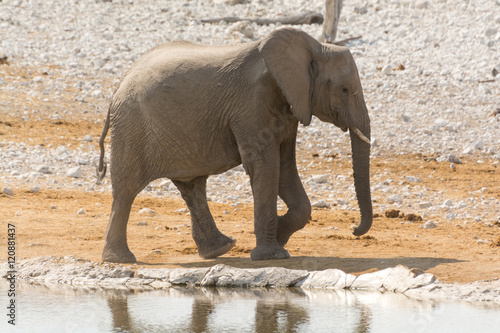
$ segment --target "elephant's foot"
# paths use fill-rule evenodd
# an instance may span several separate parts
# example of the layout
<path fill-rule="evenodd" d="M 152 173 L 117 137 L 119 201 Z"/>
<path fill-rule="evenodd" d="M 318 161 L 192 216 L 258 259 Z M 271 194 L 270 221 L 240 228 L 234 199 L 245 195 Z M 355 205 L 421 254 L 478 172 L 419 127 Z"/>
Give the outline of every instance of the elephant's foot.
<path fill-rule="evenodd" d="M 129 250 L 128 246 L 126 246 L 118 248 L 112 248 L 105 246 L 105 247 L 102 254 L 102 261 L 106 262 L 123 263 L 132 263 L 137 261 L 136 258 L 133 253 Z"/>
<path fill-rule="evenodd" d="M 261 245 L 254 248 L 251 253 L 251 260 L 259 260 L 282 259 L 287 259 L 291 257 L 287 250 L 282 247 L 283 246 L 275 245 L 268 246 Z"/>
<path fill-rule="evenodd" d="M 236 243 L 236 239 L 221 234 L 215 242 L 201 242 L 197 243 L 198 250 L 199 256 L 205 259 L 210 259 L 215 258 L 222 255 L 226 253 L 234 247 Z"/>

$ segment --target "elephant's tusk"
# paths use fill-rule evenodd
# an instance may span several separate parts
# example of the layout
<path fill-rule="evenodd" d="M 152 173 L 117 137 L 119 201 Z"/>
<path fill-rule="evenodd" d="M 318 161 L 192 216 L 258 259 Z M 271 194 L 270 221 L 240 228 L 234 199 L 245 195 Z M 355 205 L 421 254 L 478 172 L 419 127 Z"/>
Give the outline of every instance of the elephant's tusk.
<path fill-rule="evenodd" d="M 358 128 L 354 127 L 349 127 L 349 129 L 355 133 L 361 140 L 369 144 L 371 144 L 370 138 L 369 140 Z"/>

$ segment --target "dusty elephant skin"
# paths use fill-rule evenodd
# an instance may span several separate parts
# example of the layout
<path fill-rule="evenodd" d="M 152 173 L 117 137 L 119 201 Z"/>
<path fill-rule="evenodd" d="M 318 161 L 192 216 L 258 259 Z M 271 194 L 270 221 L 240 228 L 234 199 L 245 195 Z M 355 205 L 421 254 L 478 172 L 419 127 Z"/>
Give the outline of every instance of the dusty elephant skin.
<path fill-rule="evenodd" d="M 206 180 L 209 175 L 221 173 L 242 163 L 250 178 L 254 200 L 254 222 L 256 246 L 251 253 L 251 258 L 257 260 L 290 258 L 289 253 L 283 248 L 292 234 L 305 226 L 311 213 L 311 206 L 297 172 L 295 157 L 295 147 L 298 122 L 308 126 L 313 115 L 351 133 L 355 187 L 361 213 L 361 223 L 353 232 L 361 236 L 369 230 L 372 222 L 372 208 L 369 179 L 370 123 L 356 66 L 349 49 L 320 43 L 302 31 L 289 28 L 275 31 L 263 40 L 234 46 L 206 46 L 183 42 L 173 42 L 153 49 L 139 60 L 127 74 L 113 97 L 100 142 L 101 152 L 98 174 L 102 180 L 106 169 L 103 162 L 104 141 L 109 128 L 111 132 L 111 180 L 113 188 L 113 202 L 102 259 L 113 262 L 132 262 L 136 260 L 127 244 L 126 230 L 132 204 L 137 194 L 150 182 L 159 178 L 170 178 L 177 187 L 191 212 L 192 236 L 202 258 L 214 258 L 230 250 L 236 241 L 219 231 L 209 210 L 206 194 Z M 277 196 L 285 202 L 289 210 L 284 216 L 277 216 Z"/>

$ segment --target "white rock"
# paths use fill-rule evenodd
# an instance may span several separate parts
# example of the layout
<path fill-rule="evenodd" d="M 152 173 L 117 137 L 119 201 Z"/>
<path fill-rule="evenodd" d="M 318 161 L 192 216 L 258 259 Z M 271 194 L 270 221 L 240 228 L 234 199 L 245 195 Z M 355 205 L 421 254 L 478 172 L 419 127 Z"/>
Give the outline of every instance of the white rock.
<path fill-rule="evenodd" d="M 305 288 L 326 288 L 337 289 L 337 284 L 345 286 L 346 282 L 347 274 L 341 270 L 335 269 L 328 269 L 320 271 L 313 271 L 303 280 L 296 284 L 297 287 Z M 343 282 L 338 283 L 342 280 Z"/>
<path fill-rule="evenodd" d="M 149 208 L 145 208 L 141 209 L 138 213 L 139 214 L 148 214 L 155 215 L 156 213 L 152 210 Z"/>
<path fill-rule="evenodd" d="M 90 135 L 86 135 L 83 139 L 84 142 L 92 142 L 93 140 L 93 139 Z"/>
<path fill-rule="evenodd" d="M 326 175 L 315 175 L 311 177 L 311 180 L 316 183 L 326 183 L 328 180 L 328 176 Z"/>
<path fill-rule="evenodd" d="M 479 140 L 481 141 L 477 141 L 474 145 L 474 148 L 477 149 L 483 149 L 485 146 L 485 144 L 483 140 Z"/>
<path fill-rule="evenodd" d="M 446 154 L 441 156 L 436 159 L 437 162 L 448 162 L 457 164 L 461 164 L 462 163 L 461 159 L 457 157 L 453 154 Z"/>
<path fill-rule="evenodd" d="M 211 268 L 194 268 L 190 269 L 172 269 L 169 274 L 168 281 L 174 285 L 185 285 L 183 284 L 193 285 L 201 282 L 201 281 L 210 269 Z"/>
<path fill-rule="evenodd" d="M 56 154 L 60 156 L 64 154 L 68 154 L 66 153 L 68 152 L 66 147 L 61 145 L 61 146 L 58 147 L 56 151 Z"/>
<path fill-rule="evenodd" d="M 422 179 L 421 179 L 417 177 L 410 176 L 406 176 L 405 178 L 407 181 L 414 182 L 422 182 Z"/>
<path fill-rule="evenodd" d="M 286 287 L 293 286 L 308 276 L 309 272 L 305 270 L 294 270 L 278 267 L 271 267 L 251 269 L 244 269 L 231 267 L 221 264 L 217 264 L 208 271 L 200 282 L 201 286 L 236 287 Z"/>
<path fill-rule="evenodd" d="M 487 28 L 485 32 L 485 35 L 490 38 L 493 37 L 497 34 L 498 30 L 496 27 L 489 27 L 491 28 Z"/>
<path fill-rule="evenodd" d="M 104 96 L 103 92 L 100 90 L 94 90 L 91 94 L 92 97 L 95 98 L 103 98 Z"/>
<path fill-rule="evenodd" d="M 337 200 L 337 204 L 342 206 L 344 205 L 348 205 L 350 204 L 349 200 L 347 200 L 343 198 L 338 198 Z"/>
<path fill-rule="evenodd" d="M 437 281 L 434 275 L 428 273 L 424 273 L 420 271 L 415 269 L 411 269 L 411 270 L 404 266 L 399 265 L 394 268 L 389 268 L 385 270 L 391 270 L 389 274 L 383 279 L 383 288 L 389 291 L 394 292 L 406 292 L 410 290 L 418 289 L 424 286 L 431 285 Z"/>
<path fill-rule="evenodd" d="M 147 226 L 148 225 L 147 222 L 143 221 L 139 222 L 138 221 L 137 226 Z"/>
<path fill-rule="evenodd" d="M 35 168 L 35 170 L 36 172 L 44 174 L 49 174 L 51 173 L 50 168 L 48 165 L 40 165 Z"/>
<path fill-rule="evenodd" d="M 188 212 L 188 209 L 186 208 L 181 208 L 176 210 L 173 212 L 180 213 L 184 213 Z"/>
<path fill-rule="evenodd" d="M 474 151 L 473 147 L 467 147 L 463 150 L 463 154 L 468 155 L 473 153 Z"/>
<path fill-rule="evenodd" d="M 451 199 L 448 199 L 446 200 L 442 203 L 443 208 L 444 207 L 451 208 L 453 205 L 453 203 Z"/>
<path fill-rule="evenodd" d="M 39 193 L 40 191 L 40 187 L 36 185 L 30 188 L 30 192 L 35 193 Z"/>
<path fill-rule="evenodd" d="M 381 73 L 385 75 L 391 75 L 393 71 L 392 72 L 392 67 L 389 65 L 387 65 L 382 68 Z"/>
<path fill-rule="evenodd" d="M 7 187 L 3 187 L 2 192 L 3 193 L 10 196 L 14 196 L 14 192 L 12 188 L 10 187 L 9 187 L 5 186 Z"/>
<path fill-rule="evenodd" d="M 361 7 L 356 6 L 354 9 L 354 12 L 361 15 L 365 14 L 369 11 L 368 10 L 366 6 L 359 6 Z"/>
<path fill-rule="evenodd" d="M 439 129 L 448 125 L 448 121 L 440 118 L 434 121 L 434 130 L 435 130 Z"/>
<path fill-rule="evenodd" d="M 419 208 L 424 209 L 428 208 L 432 206 L 431 202 L 420 202 L 419 204 Z"/>
<path fill-rule="evenodd" d="M 311 206 L 315 208 L 330 208 L 330 204 L 329 206 L 324 199 L 322 199 L 311 203 Z"/>
<path fill-rule="evenodd" d="M 425 229 L 431 229 L 436 228 L 436 224 L 432 221 L 428 221 L 423 224 L 421 224 L 421 227 Z"/>
<path fill-rule="evenodd" d="M 242 22 L 237 22 L 233 24 L 229 30 L 230 33 L 238 32 L 244 35 L 245 37 L 249 38 L 253 38 L 254 36 L 254 29 L 252 23 L 248 21 L 240 21 Z"/>
<path fill-rule="evenodd" d="M 415 4 L 415 8 L 420 9 L 425 9 L 429 8 L 429 1 L 422 0 L 418 0 Z"/>
<path fill-rule="evenodd" d="M 458 215 L 454 213 L 447 213 L 445 216 L 445 218 L 451 221 L 455 219 Z"/>
<path fill-rule="evenodd" d="M 85 214 L 85 210 L 82 208 L 78 210 L 77 214 L 80 215 L 84 215 Z"/>
<path fill-rule="evenodd" d="M 82 177 L 82 172 L 80 167 L 73 167 L 75 168 L 68 169 L 66 173 L 67 176 L 70 177 L 74 178 L 78 178 Z"/>
<path fill-rule="evenodd" d="M 403 201 L 402 197 L 399 195 L 392 195 L 387 198 L 387 201 L 390 203 L 397 203 L 401 204 Z"/>

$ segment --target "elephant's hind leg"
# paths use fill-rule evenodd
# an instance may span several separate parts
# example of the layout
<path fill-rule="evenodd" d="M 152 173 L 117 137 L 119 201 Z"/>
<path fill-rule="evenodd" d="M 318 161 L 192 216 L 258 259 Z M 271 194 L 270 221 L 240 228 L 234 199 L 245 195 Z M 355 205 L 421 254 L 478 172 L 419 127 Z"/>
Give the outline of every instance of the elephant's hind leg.
<path fill-rule="evenodd" d="M 215 258 L 229 251 L 235 245 L 236 240 L 221 233 L 218 229 L 210 212 L 206 196 L 206 184 L 207 176 L 198 177 L 189 182 L 173 181 L 179 190 L 189 209 L 191 214 L 192 230 L 192 236 L 198 248 L 199 255 L 203 258 Z"/>

